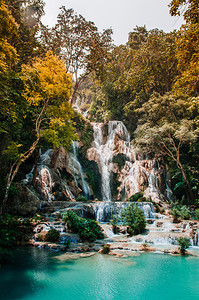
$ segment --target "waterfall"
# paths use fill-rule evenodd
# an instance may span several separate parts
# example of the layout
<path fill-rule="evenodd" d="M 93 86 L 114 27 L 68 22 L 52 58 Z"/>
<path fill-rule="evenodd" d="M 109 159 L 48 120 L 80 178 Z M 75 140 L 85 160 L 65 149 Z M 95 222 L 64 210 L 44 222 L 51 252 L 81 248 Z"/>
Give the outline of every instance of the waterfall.
<path fill-rule="evenodd" d="M 112 146 L 107 142 L 104 146 L 103 143 L 102 124 L 93 124 L 94 134 L 94 144 L 98 154 L 99 154 L 100 163 L 102 180 L 102 195 L 103 201 L 111 201 L 111 197 L 110 180 L 110 175 L 109 164 L 111 163 L 112 157 L 112 151 L 110 146 Z"/>
<path fill-rule="evenodd" d="M 122 148 L 121 151 L 126 155 L 127 159 L 131 159 L 132 154 L 130 150 L 130 136 L 124 124 L 120 121 L 109 121 L 108 126 L 108 136 L 107 141 L 103 144 L 103 135 L 102 131 L 103 123 L 93 123 L 94 137 L 94 146 L 99 156 L 99 160 L 102 179 L 102 195 L 103 201 L 108 201 L 108 202 L 112 201 L 112 198 L 110 184 L 110 178 L 111 172 L 113 168 L 113 162 L 112 162 L 114 154 L 115 146 L 115 139 L 117 134 L 123 142 L 120 146 Z"/>
<path fill-rule="evenodd" d="M 37 177 L 36 179 L 39 186 L 41 193 L 46 200 L 50 201 L 54 200 L 54 196 L 52 193 L 52 187 L 54 186 L 54 182 L 53 182 L 50 170 L 47 165 L 50 165 L 51 161 L 51 155 L 53 151 L 52 149 L 49 149 L 41 155 L 39 160 L 37 173 Z M 31 171 L 27 174 L 26 173 L 26 177 L 23 181 L 24 184 L 27 184 L 31 182 L 33 178 L 33 176 L 34 166 Z"/>
<path fill-rule="evenodd" d="M 82 185 L 83 192 L 85 196 L 88 200 L 91 198 L 91 191 L 84 177 L 84 175 L 82 167 L 79 161 L 77 156 L 78 150 L 78 146 L 79 146 L 78 142 L 74 142 L 73 140 L 72 145 L 72 153 L 73 169 L 73 173 L 76 185 L 79 186 L 79 181 L 81 181 Z"/>
<path fill-rule="evenodd" d="M 100 202 L 102 203 L 97 203 L 91 204 L 95 213 L 95 219 L 99 222 L 108 222 L 112 219 L 113 215 L 115 215 L 120 216 L 123 209 L 127 208 L 129 204 L 133 204 L 132 203 L 126 202 Z M 152 203 L 138 202 L 140 203 L 137 203 L 139 208 L 143 211 L 144 214 L 147 219 L 153 219 L 156 217 L 154 212 L 154 208 Z"/>
<path fill-rule="evenodd" d="M 70 190 L 69 186 L 65 183 L 64 184 L 64 189 L 66 194 L 69 198 L 70 200 L 74 200 L 75 198 L 75 197 L 71 191 Z"/>
<path fill-rule="evenodd" d="M 45 198 L 49 201 L 55 200 L 54 199 L 54 195 L 52 193 L 52 188 L 54 185 L 54 183 L 53 183 L 50 171 L 47 166 L 43 165 L 42 164 L 39 168 L 38 178 L 37 179 L 39 182 L 41 187 L 41 191 Z"/>

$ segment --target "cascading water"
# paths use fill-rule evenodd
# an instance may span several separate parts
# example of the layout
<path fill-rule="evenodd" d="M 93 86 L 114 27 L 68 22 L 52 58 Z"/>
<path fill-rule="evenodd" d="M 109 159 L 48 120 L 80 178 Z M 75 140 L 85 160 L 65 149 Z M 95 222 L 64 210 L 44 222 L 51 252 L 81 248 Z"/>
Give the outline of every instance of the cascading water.
<path fill-rule="evenodd" d="M 143 192 L 145 197 L 157 201 L 164 198 L 164 196 L 171 197 L 171 191 L 168 186 L 166 178 L 163 174 L 163 170 L 157 162 L 149 159 L 145 156 L 145 160 L 143 155 L 136 156 L 135 151 L 130 142 L 130 136 L 124 124 L 119 121 L 110 121 L 108 124 L 108 135 L 106 136 L 107 129 L 105 124 L 101 123 L 93 123 L 94 138 L 93 147 L 88 150 L 87 154 L 88 160 L 95 160 L 98 165 L 102 180 L 102 185 L 101 190 L 103 203 L 95 204 L 95 218 L 99 221 L 105 222 L 105 221 L 110 220 L 111 215 L 118 212 L 119 206 L 118 202 L 116 206 L 112 205 L 113 201 L 123 201 L 128 199 L 133 195 L 139 192 Z M 146 217 L 151 218 L 152 216 L 158 218 L 162 217 L 152 211 L 150 205 L 147 204 L 142 207 Z M 117 183 L 117 191 L 115 191 L 115 196 L 111 195 L 111 183 L 112 174 L 115 175 L 114 179 Z M 159 185 L 163 191 L 162 187 L 165 186 L 165 195 L 160 192 Z M 120 160 L 122 156 L 122 163 Z"/>
<path fill-rule="evenodd" d="M 112 162 L 114 154 L 115 148 L 115 143 L 116 133 L 120 138 L 122 142 L 120 146 L 121 150 L 126 156 L 129 161 L 132 155 L 130 148 L 130 137 L 128 132 L 126 128 L 122 122 L 118 121 L 110 121 L 108 124 L 108 137 L 106 143 L 103 143 L 103 135 L 102 131 L 103 123 L 93 123 L 94 137 L 94 146 L 98 154 L 99 158 L 100 167 L 102 178 L 102 195 L 103 201 L 108 201 L 108 202 L 112 201 L 110 182 L 111 172 L 113 168 L 113 162 Z"/>
<path fill-rule="evenodd" d="M 51 161 L 51 155 L 53 150 L 51 149 L 49 149 L 41 155 L 39 160 L 37 173 L 37 177 L 36 179 L 40 188 L 41 192 L 41 193 L 46 200 L 50 201 L 54 200 L 54 196 L 52 193 L 52 188 L 54 185 L 50 171 L 50 170 L 47 166 Z M 23 180 L 24 184 L 30 183 L 32 181 L 33 177 L 33 175 L 34 167 L 33 167 L 30 173 L 26 174 L 26 179 Z"/>
<path fill-rule="evenodd" d="M 78 142 L 74 142 L 73 140 L 72 147 L 72 153 L 73 169 L 73 173 L 76 185 L 79 186 L 79 182 L 81 181 L 83 192 L 85 196 L 88 200 L 91 198 L 91 191 L 84 177 L 84 175 L 82 167 L 77 157 L 78 149 Z"/>
<path fill-rule="evenodd" d="M 95 213 L 95 219 L 99 222 L 108 222 L 112 219 L 113 215 L 119 216 L 121 215 L 121 211 L 128 207 L 130 203 L 128 202 L 103 202 L 99 203 L 96 203 L 92 204 L 93 209 Z M 154 219 L 155 217 L 154 209 L 153 204 L 149 202 L 150 203 L 138 203 L 138 207 L 142 210 L 144 214 L 147 219 Z"/>
<path fill-rule="evenodd" d="M 48 199 L 46 200 L 50 201 L 54 200 L 54 195 L 52 193 L 52 188 L 54 185 L 50 172 L 50 171 L 47 166 L 41 165 L 39 168 L 38 176 L 37 180 L 40 182 L 41 190 L 42 193 L 45 199 Z"/>
<path fill-rule="evenodd" d="M 93 124 L 94 134 L 94 144 L 98 154 L 99 154 L 101 171 L 102 179 L 102 195 L 103 201 L 111 201 L 111 197 L 110 180 L 110 176 L 109 165 L 111 161 L 112 156 L 112 152 L 109 146 L 111 145 L 107 144 L 103 145 L 103 136 L 102 131 L 101 124 Z"/>

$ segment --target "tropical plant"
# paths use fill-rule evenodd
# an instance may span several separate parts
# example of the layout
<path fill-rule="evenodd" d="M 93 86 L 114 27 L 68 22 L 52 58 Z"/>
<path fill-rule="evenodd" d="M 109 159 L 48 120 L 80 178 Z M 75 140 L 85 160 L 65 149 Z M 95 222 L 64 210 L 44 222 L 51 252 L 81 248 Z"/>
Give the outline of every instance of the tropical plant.
<path fill-rule="evenodd" d="M 45 237 L 45 241 L 48 242 L 54 242 L 54 243 L 58 242 L 60 238 L 60 234 L 59 231 L 58 231 L 55 229 L 50 229 L 47 233 Z"/>
<path fill-rule="evenodd" d="M 82 218 L 78 216 L 75 212 L 69 211 L 65 214 L 63 214 L 63 220 L 67 223 L 68 229 L 72 231 L 73 233 L 77 233 L 82 240 L 85 241 L 93 242 L 97 239 L 101 239 L 103 238 L 103 234 L 100 227 L 96 221 L 94 220 Z"/>
<path fill-rule="evenodd" d="M 109 254 L 110 250 L 110 245 L 106 244 L 105 244 L 102 249 L 101 252 L 103 254 Z"/>
<path fill-rule="evenodd" d="M 117 227 L 119 219 L 116 215 L 113 215 L 111 220 L 110 221 L 111 226 L 112 225 L 113 232 L 115 235 L 118 231 L 118 225 Z"/>
<path fill-rule="evenodd" d="M 196 209 L 195 212 L 195 217 L 198 221 L 199 219 L 199 209 Z"/>
<path fill-rule="evenodd" d="M 185 255 L 186 252 L 186 248 L 187 250 L 191 244 L 190 239 L 185 237 L 181 237 L 177 239 L 178 245 L 179 245 L 179 249 L 182 255 Z"/>
<path fill-rule="evenodd" d="M 121 212 L 121 218 L 123 222 L 123 224 L 128 226 L 128 233 L 131 235 L 135 235 L 144 232 L 144 231 L 146 227 L 146 220 L 143 211 L 139 208 L 137 204 L 129 204 L 127 208 L 123 208 L 125 209 Z"/>

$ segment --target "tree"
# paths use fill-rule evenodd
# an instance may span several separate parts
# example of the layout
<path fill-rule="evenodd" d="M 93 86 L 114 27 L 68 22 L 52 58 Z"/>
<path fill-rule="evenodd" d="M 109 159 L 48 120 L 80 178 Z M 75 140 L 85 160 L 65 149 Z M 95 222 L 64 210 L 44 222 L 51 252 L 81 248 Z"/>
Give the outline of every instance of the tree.
<path fill-rule="evenodd" d="M 130 235 L 135 235 L 141 233 L 145 230 L 146 226 L 146 222 L 145 217 L 143 211 L 139 208 L 137 204 L 130 204 L 129 206 L 122 211 L 121 216 L 123 223 L 129 227 L 128 231 Z"/>
<path fill-rule="evenodd" d="M 182 255 L 185 255 L 186 251 L 186 249 L 188 249 L 190 245 L 191 247 L 191 243 L 189 238 L 181 237 L 177 239 L 178 245 L 179 243 L 179 248 Z"/>
<path fill-rule="evenodd" d="M 18 32 L 18 26 L 11 14 L 11 13 L 8 8 L 8 7 L 5 3 L 5 1 L 1 0 L 0 3 L 0 86 L 1 102 L 2 102 L 2 98 L 6 93 L 6 87 L 8 83 L 8 78 L 7 74 L 8 70 L 11 66 L 17 59 L 17 51 L 12 45 L 9 40 L 9 37 L 16 37 Z M 4 103 L 2 103 L 1 103 L 2 108 Z"/>
<path fill-rule="evenodd" d="M 199 4 L 198 0 L 172 0 L 170 4 L 169 5 L 170 9 L 170 13 L 172 16 L 176 16 L 183 15 L 183 16 L 187 23 L 199 23 Z"/>
<path fill-rule="evenodd" d="M 135 132 L 136 142 L 142 149 L 149 153 L 149 152 L 154 153 L 156 157 L 165 157 L 175 163 L 177 167 L 181 172 L 184 180 L 187 186 L 190 199 L 193 200 L 194 196 L 190 184 L 185 167 L 182 161 L 182 150 L 185 146 L 190 147 L 197 139 L 198 135 L 194 120 L 192 119 L 194 115 L 194 111 L 197 113 L 195 108 L 186 99 L 178 98 L 172 95 L 166 94 L 162 97 L 158 94 L 154 93 L 148 102 L 147 102 L 138 110 L 142 115 L 139 120 L 139 124 Z"/>
<path fill-rule="evenodd" d="M 18 1 L 14 0 L 5 0 L 11 14 L 17 24 L 18 28 L 18 36 L 9 36 L 8 39 L 10 43 L 16 50 L 19 58 L 17 62 L 14 67 L 17 71 L 21 69 L 21 65 L 27 63 L 31 61 L 33 57 L 37 56 L 39 51 L 38 35 L 40 27 L 40 22 L 41 18 L 44 14 L 44 6 L 45 4 L 43 0 L 22 0 Z"/>
<path fill-rule="evenodd" d="M 46 52 L 46 49 L 51 50 L 62 58 L 65 62 L 67 70 L 73 75 L 74 86 L 72 95 L 71 96 L 71 102 L 74 102 L 75 96 L 80 84 L 93 69 L 98 75 L 102 74 L 104 65 L 106 59 L 107 53 L 110 49 L 112 41 L 111 37 L 112 33 L 111 29 L 104 30 L 103 33 L 99 33 L 97 28 L 93 22 L 87 20 L 82 16 L 75 13 L 73 9 L 67 9 L 62 5 L 60 13 L 57 18 L 57 24 L 52 29 L 42 26 L 42 33 L 40 39 Z"/>
<path fill-rule="evenodd" d="M 157 29 L 147 31 L 145 27 L 136 27 L 133 31 L 129 33 L 129 39 L 127 44 L 118 46 L 113 49 L 108 58 L 102 82 L 102 89 L 106 98 L 106 108 L 111 119 L 118 119 L 124 121 L 130 130 L 136 129 L 137 117 L 134 109 L 141 107 L 143 103 L 147 102 L 153 92 L 157 92 L 163 95 L 171 90 L 176 77 L 180 73 L 177 69 L 177 60 L 175 56 L 175 42 L 176 32 L 167 34 Z"/>
<path fill-rule="evenodd" d="M 35 139 L 26 151 L 22 152 L 19 150 L 24 148 L 22 144 L 18 144 L 13 140 L 4 152 L 10 159 L 11 165 L 7 179 L 6 190 L 2 209 L 3 213 L 6 207 L 10 187 L 22 163 L 26 161 L 32 154 L 36 148 L 42 136 L 43 137 L 52 144 L 57 147 L 62 146 L 68 147 L 73 139 L 75 139 L 74 128 L 73 128 L 71 119 L 72 115 L 72 108 L 68 101 L 71 93 L 72 77 L 66 70 L 64 63 L 50 52 L 48 52 L 44 59 L 36 59 L 33 64 L 24 66 L 22 72 L 21 77 L 24 83 L 24 96 L 27 101 L 27 109 L 35 125 Z"/>
<path fill-rule="evenodd" d="M 199 92 L 199 52 L 198 48 L 199 40 L 199 2 L 196 0 L 173 0 L 170 4 L 170 14 L 173 16 L 179 15 L 183 15 L 183 16 L 187 24 L 182 25 L 177 35 L 176 42 L 176 57 L 178 61 L 178 68 L 181 74 L 178 77 L 176 82 L 174 86 L 174 90 L 177 94 L 182 95 L 186 94 L 193 97 L 197 97 Z"/>

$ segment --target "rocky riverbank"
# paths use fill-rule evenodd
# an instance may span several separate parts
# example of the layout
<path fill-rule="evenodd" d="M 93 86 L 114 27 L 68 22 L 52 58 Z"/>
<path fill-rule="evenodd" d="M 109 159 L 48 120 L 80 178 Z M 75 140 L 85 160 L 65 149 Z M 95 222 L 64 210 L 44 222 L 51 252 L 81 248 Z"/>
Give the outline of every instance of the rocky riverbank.
<path fill-rule="evenodd" d="M 117 257 L 124 257 L 133 255 L 137 252 L 153 252 L 176 255 L 180 254 L 177 240 L 181 237 L 185 237 L 189 239 L 192 246 L 187 253 L 193 255 L 199 255 L 198 239 L 199 221 L 193 220 L 187 220 L 177 223 L 172 223 L 172 218 L 168 215 L 158 215 L 159 218 L 152 217 L 147 219 L 147 224 L 146 231 L 142 234 L 131 236 L 127 235 L 127 227 L 122 225 L 118 225 L 118 233 L 114 234 L 112 227 L 109 223 L 101 223 L 100 225 L 104 235 L 104 239 L 96 241 L 92 243 L 83 243 L 77 235 L 72 233 L 68 230 L 67 226 L 59 216 L 58 212 L 55 213 L 47 217 L 44 221 L 38 222 L 34 229 L 34 237 L 29 241 L 29 245 L 53 250 L 56 251 L 62 251 L 65 258 L 69 259 L 73 257 L 84 257 L 88 255 L 93 255 L 94 253 L 101 252 L 104 245 L 108 243 L 110 250 L 109 255 L 113 255 Z M 60 238 L 59 243 L 45 242 L 45 236 L 51 228 L 58 230 L 60 234 Z"/>

